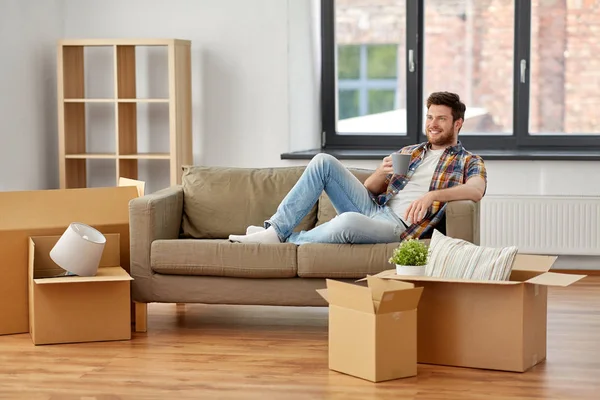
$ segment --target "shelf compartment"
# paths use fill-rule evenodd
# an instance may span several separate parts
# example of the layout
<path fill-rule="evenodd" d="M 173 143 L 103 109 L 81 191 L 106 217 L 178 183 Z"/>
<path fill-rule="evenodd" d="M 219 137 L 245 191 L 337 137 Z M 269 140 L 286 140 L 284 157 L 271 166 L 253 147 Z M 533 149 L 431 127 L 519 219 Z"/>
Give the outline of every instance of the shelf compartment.
<path fill-rule="evenodd" d="M 113 187 L 117 185 L 117 166 L 115 160 L 101 159 L 89 159 L 83 160 L 86 164 L 87 168 L 86 181 L 87 179 L 87 187 Z"/>
<path fill-rule="evenodd" d="M 85 159 L 65 159 L 64 162 L 65 171 L 64 174 L 65 184 L 65 188 L 83 188 L 87 187 L 87 167 Z"/>
<path fill-rule="evenodd" d="M 169 64 L 169 46 L 150 46 L 116 45 L 117 69 L 117 98 L 130 100 L 133 99 L 168 102 L 170 97 L 169 90 L 169 76 L 168 72 Z"/>
<path fill-rule="evenodd" d="M 169 103 L 133 103 L 125 102 L 118 104 L 118 115 L 119 157 L 128 156 L 133 156 L 130 158 L 141 158 L 134 155 L 153 154 L 152 156 L 142 158 L 159 158 L 168 157 L 170 150 L 170 134 Z M 158 153 L 160 156 L 153 156 Z"/>
<path fill-rule="evenodd" d="M 152 193 L 170 186 L 172 177 L 169 166 L 169 160 L 157 159 L 118 159 L 119 171 L 118 169 L 119 176 L 134 179 L 140 180 L 145 182 L 145 193 Z"/>
<path fill-rule="evenodd" d="M 62 48 L 62 66 L 63 96 L 66 98 L 81 98 L 85 97 L 84 82 L 84 46 L 66 46 Z"/>
<path fill-rule="evenodd" d="M 115 56 L 114 54 L 115 50 L 114 46 L 107 46 L 87 47 L 84 48 L 84 66 L 85 96 L 64 96 L 68 98 L 80 97 L 94 99 L 115 99 L 115 82 L 114 78 L 115 72 Z"/>

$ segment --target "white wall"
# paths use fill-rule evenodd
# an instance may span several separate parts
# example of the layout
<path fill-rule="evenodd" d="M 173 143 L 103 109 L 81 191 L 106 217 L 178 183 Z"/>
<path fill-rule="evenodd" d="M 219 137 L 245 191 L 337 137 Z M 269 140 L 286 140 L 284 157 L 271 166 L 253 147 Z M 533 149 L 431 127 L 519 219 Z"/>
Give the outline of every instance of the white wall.
<path fill-rule="evenodd" d="M 192 75 L 194 160 L 198 165 L 269 166 L 279 163 L 279 154 L 289 150 L 290 143 L 289 110 L 290 101 L 288 48 L 290 43 L 288 28 L 295 15 L 288 8 L 288 2 L 279 0 L 184 0 L 158 1 L 136 0 L 108 0 L 100 2 L 91 0 L 66 0 L 64 35 L 69 38 L 136 37 L 173 37 L 192 40 Z M 293 9 L 303 15 L 305 11 L 300 1 Z"/>
<path fill-rule="evenodd" d="M 62 34 L 63 0 L 2 0 L 0 7 L 0 50 L 2 55 L 0 63 L 0 190 L 22 190 L 54 188 L 58 186 L 57 141 L 56 76 L 56 41 Z"/>

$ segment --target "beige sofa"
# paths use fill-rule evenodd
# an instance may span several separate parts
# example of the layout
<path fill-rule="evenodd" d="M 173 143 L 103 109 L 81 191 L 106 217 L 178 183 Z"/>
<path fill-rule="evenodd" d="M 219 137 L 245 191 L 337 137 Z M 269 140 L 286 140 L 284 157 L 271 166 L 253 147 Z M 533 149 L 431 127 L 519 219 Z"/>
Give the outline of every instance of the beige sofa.
<path fill-rule="evenodd" d="M 351 281 L 394 267 L 387 262 L 393 250 L 399 243 L 365 245 L 307 244 L 299 246 L 290 243 L 274 244 L 245 244 L 228 242 L 228 234 L 244 234 L 247 225 L 260 225 L 275 212 L 277 206 L 299 178 L 305 167 L 291 167 L 252 169 L 190 166 L 184 168 L 182 184 L 132 200 L 130 204 L 130 229 L 132 294 L 136 307 L 136 331 L 146 331 L 147 302 L 306 306 L 327 306 L 326 302 L 316 293 L 316 289 L 325 287 L 325 278 Z M 449 202 L 444 220 L 438 228 L 445 234 L 479 244 L 479 204 L 468 201 Z M 308 230 L 333 218 L 337 214 L 324 193 L 296 230 Z M 372 171 L 353 169 L 352 173 L 363 182 Z"/>

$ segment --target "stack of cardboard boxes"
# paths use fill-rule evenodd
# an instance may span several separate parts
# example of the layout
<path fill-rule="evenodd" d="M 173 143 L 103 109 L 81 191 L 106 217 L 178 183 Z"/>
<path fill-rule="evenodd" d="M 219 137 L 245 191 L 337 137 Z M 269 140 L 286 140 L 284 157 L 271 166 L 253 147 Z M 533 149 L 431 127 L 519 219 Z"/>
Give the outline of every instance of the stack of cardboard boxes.
<path fill-rule="evenodd" d="M 143 193 L 142 184 L 130 186 L 131 181 L 121 181 L 125 186 L 98 188 L 4 192 L 0 193 L 0 274 L 3 278 L 0 282 L 0 335 L 31 333 L 34 344 L 42 344 L 113 340 L 126 340 L 131 338 L 132 309 L 130 295 L 129 256 L 129 201 Z M 80 222 L 93 226 L 108 237 L 98 275 L 91 277 L 47 278 L 60 273 L 47 254 L 71 222 Z"/>
<path fill-rule="evenodd" d="M 549 286 L 566 287 L 586 276 L 548 272 L 557 257 L 518 254 L 514 262 L 509 281 L 480 281 L 426 277 L 399 276 L 394 269 L 360 280 L 369 282 L 367 287 L 332 281 L 327 281 L 327 290 L 319 291 L 330 303 L 329 326 L 329 365 L 330 369 L 376 382 L 417 375 L 416 363 L 520 372 L 524 372 L 546 359 L 547 321 L 547 292 Z M 406 286 L 392 286 L 390 281 Z"/>

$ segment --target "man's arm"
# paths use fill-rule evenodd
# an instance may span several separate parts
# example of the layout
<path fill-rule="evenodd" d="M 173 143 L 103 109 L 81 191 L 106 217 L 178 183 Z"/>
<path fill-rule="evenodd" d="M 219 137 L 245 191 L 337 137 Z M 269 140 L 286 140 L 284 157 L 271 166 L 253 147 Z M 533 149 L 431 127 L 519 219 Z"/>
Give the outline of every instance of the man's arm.
<path fill-rule="evenodd" d="M 405 221 L 409 221 L 412 223 L 418 222 L 422 220 L 427 210 L 434 201 L 445 202 L 461 200 L 470 200 L 477 202 L 481 200 L 486 190 L 486 182 L 482 176 L 473 176 L 464 184 L 449 188 L 431 191 L 413 202 L 407 209 L 404 216 Z"/>
<path fill-rule="evenodd" d="M 375 195 L 378 195 L 382 193 L 387 189 L 388 183 L 387 176 L 393 173 L 392 159 L 391 156 L 386 156 L 383 160 L 380 166 L 376 170 L 373 174 L 372 174 L 365 180 L 364 185 L 369 191 Z"/>
<path fill-rule="evenodd" d="M 432 191 L 428 193 L 432 198 L 433 201 L 446 202 L 460 200 L 470 200 L 477 202 L 482 199 L 486 188 L 486 182 L 481 176 L 474 176 L 468 180 L 465 184 L 449 188 Z"/>

